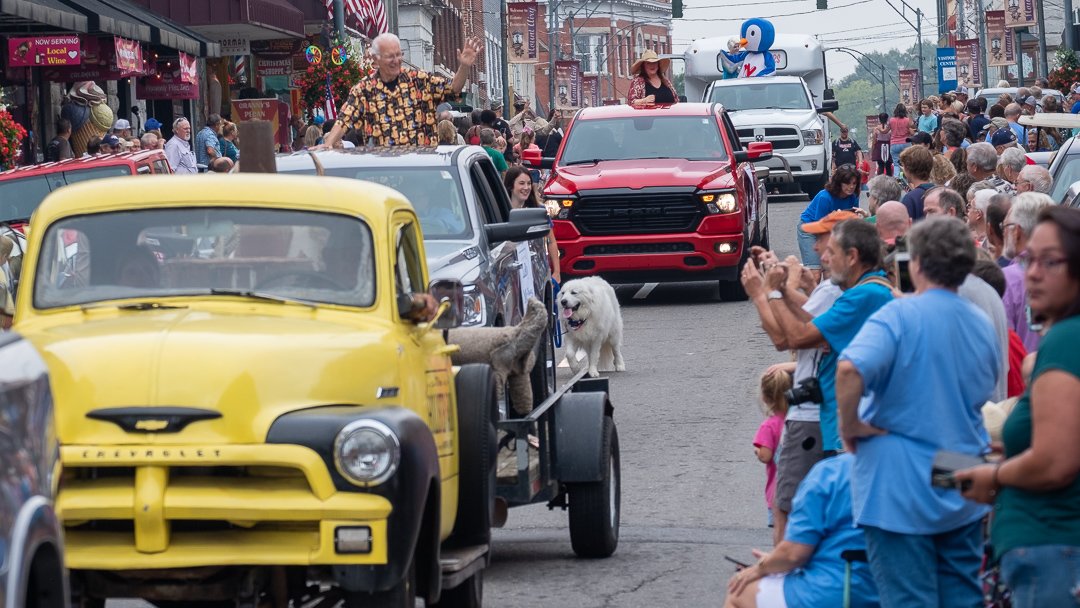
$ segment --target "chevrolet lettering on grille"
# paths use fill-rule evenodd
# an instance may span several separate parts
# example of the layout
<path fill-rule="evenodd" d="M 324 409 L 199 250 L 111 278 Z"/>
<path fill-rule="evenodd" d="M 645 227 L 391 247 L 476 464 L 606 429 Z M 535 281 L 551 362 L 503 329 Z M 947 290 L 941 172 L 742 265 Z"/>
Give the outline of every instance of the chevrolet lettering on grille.
<path fill-rule="evenodd" d="M 147 459 L 206 459 L 221 458 L 221 449 L 207 448 L 144 448 L 140 449 L 126 448 L 103 450 L 86 449 L 81 452 L 82 458 L 86 460 L 110 460 Z"/>

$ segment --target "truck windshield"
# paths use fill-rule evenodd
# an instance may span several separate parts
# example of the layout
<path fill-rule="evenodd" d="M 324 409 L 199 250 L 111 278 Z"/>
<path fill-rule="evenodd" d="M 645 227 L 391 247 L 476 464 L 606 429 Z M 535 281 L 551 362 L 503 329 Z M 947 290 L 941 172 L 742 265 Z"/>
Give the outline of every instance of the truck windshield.
<path fill-rule="evenodd" d="M 727 153 L 721 138 L 716 118 L 712 116 L 667 116 L 645 115 L 641 116 L 576 121 L 571 131 L 559 162 L 561 166 L 608 160 L 624 160 L 658 158 L 669 158 L 708 161 L 727 161 Z"/>
<path fill-rule="evenodd" d="M 424 167 L 406 168 L 385 167 L 333 168 L 324 170 L 326 175 L 366 180 L 381 184 L 401 192 L 413 205 L 420 220 L 425 240 L 469 240 L 472 236 L 472 229 L 464 202 L 461 186 L 455 172 L 443 167 Z"/>
<path fill-rule="evenodd" d="M 360 219 L 334 214 L 273 209 L 195 207 L 99 213 L 61 219 L 50 226 L 45 233 L 35 281 L 34 306 L 40 309 L 120 299 L 253 293 L 263 297 L 362 307 L 373 304 L 375 293 L 374 256 L 370 228 Z"/>
<path fill-rule="evenodd" d="M 732 85 L 713 86 L 710 101 L 719 102 L 728 110 L 767 109 L 784 109 L 803 110 L 812 109 L 804 86 L 800 83 L 755 82 L 753 78 L 738 81 Z M 767 77 L 759 80 L 769 80 Z"/>
<path fill-rule="evenodd" d="M 50 192 L 67 185 L 83 181 L 131 174 L 130 168 L 126 165 L 111 166 L 42 174 L 0 181 L 0 221 L 24 221 L 29 219 L 33 212 Z"/>

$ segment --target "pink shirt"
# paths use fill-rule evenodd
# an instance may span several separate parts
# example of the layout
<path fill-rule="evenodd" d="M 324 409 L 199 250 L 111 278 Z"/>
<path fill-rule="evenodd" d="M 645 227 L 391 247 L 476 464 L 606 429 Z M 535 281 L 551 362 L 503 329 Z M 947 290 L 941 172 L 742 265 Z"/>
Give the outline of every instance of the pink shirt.
<path fill-rule="evenodd" d="M 766 464 L 767 480 L 765 491 L 766 504 L 771 509 L 773 505 L 773 499 L 775 491 L 776 464 L 775 454 L 779 444 L 784 424 L 784 414 L 776 414 L 763 421 L 756 433 L 753 442 L 754 447 L 765 447 L 773 451 L 775 457 Z"/>
<path fill-rule="evenodd" d="M 888 123 L 891 129 L 891 133 L 890 144 L 902 144 L 906 143 L 909 136 L 909 130 L 911 123 L 910 118 L 903 118 L 891 117 Z"/>

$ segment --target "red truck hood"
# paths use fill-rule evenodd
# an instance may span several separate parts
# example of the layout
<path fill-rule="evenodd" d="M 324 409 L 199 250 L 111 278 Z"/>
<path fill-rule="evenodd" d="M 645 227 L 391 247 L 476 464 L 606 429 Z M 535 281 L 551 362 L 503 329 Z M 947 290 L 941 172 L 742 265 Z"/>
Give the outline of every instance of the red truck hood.
<path fill-rule="evenodd" d="M 652 159 L 647 161 L 637 160 L 603 161 L 595 165 L 587 164 L 559 167 L 555 180 L 557 185 L 571 192 L 582 190 L 616 187 L 629 187 L 635 189 L 668 186 L 687 186 L 702 187 L 730 173 L 731 169 L 730 162 L 704 161 L 693 161 L 682 159 Z M 723 185 L 730 188 L 733 184 L 728 177 Z"/>

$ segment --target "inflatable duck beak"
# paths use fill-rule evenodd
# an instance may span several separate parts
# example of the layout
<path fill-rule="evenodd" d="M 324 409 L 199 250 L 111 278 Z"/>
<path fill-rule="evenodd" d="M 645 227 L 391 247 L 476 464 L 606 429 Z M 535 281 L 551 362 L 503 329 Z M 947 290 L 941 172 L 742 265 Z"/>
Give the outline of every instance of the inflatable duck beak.
<path fill-rule="evenodd" d="M 739 40 L 740 47 L 746 47 L 748 43 L 748 40 L 745 38 L 743 38 Z"/>

